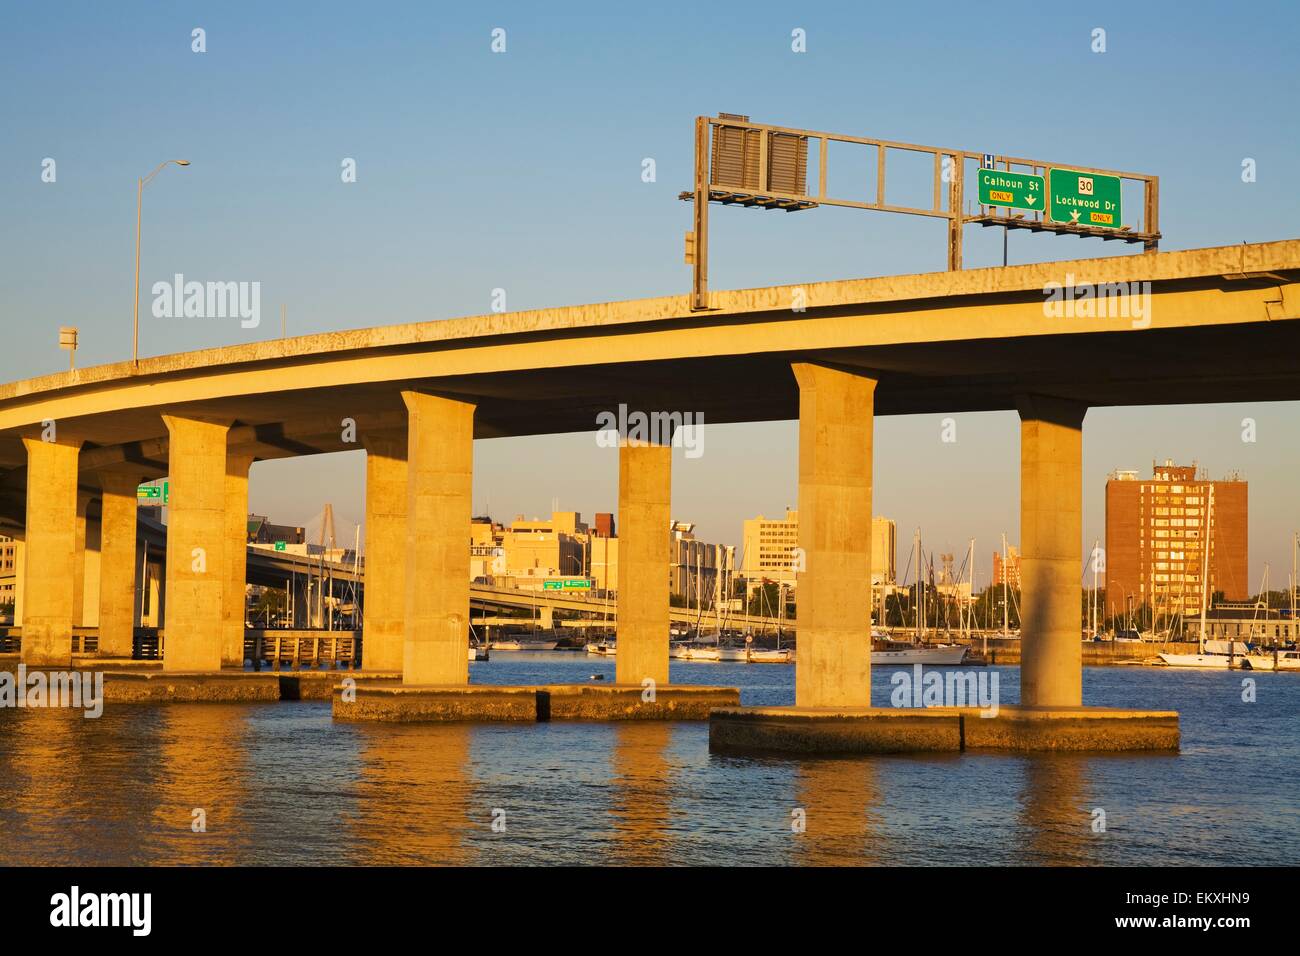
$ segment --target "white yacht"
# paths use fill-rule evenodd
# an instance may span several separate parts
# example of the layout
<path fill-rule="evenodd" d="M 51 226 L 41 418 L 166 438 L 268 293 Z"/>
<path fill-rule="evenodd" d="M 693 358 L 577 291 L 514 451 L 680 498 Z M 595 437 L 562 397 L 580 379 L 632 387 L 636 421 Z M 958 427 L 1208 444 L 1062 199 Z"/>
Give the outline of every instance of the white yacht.
<path fill-rule="evenodd" d="M 548 641 L 544 640 L 537 641 L 501 640 L 491 642 L 490 649 L 501 651 L 543 651 L 554 650 L 559 642 L 555 640 Z"/>
<path fill-rule="evenodd" d="M 871 665 L 929 664 L 934 666 L 957 665 L 963 662 L 968 650 L 967 645 L 955 644 L 941 644 L 937 645 L 920 645 L 913 647 L 893 647 L 879 650 L 873 649 L 871 653 Z"/>
<path fill-rule="evenodd" d="M 1240 662 L 1241 669 L 1247 669 L 1265 671 L 1300 671 L 1300 650 L 1278 650 L 1275 658 L 1272 652 L 1264 649 L 1260 649 L 1245 656 Z"/>
<path fill-rule="evenodd" d="M 1229 669 L 1234 666 L 1242 667 L 1244 661 L 1251 656 L 1248 646 L 1241 641 L 1207 640 L 1202 642 L 1197 654 L 1181 654 L 1161 653 L 1157 656 L 1168 666 L 1210 669 Z"/>

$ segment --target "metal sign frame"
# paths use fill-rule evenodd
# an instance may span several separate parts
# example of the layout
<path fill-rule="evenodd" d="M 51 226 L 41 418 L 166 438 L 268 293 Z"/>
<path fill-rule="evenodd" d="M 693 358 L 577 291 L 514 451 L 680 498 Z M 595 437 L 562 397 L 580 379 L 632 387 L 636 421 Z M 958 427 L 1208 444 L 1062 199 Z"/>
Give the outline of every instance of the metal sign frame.
<path fill-rule="evenodd" d="M 962 227 L 969 223 L 1091 237 L 1143 244 L 1145 253 L 1158 249 L 1158 176 L 1044 161 L 977 151 L 926 146 L 911 143 L 762 124 L 731 116 L 697 117 L 695 122 L 694 190 L 680 193 L 679 198 L 693 203 L 693 229 L 686 237 L 686 262 L 694 268 L 689 308 L 696 311 L 708 309 L 708 204 L 713 203 L 796 212 L 825 205 L 923 216 L 947 220 L 948 270 L 962 269 Z M 1044 210 L 1032 211 L 980 205 L 978 214 L 965 213 L 965 165 L 972 160 L 979 167 L 1041 175 L 1047 185 L 1053 168 L 1114 177 L 1143 184 L 1144 198 L 1140 228 L 1087 226 L 1055 222 L 1049 219 L 1050 185 L 1045 190 Z M 764 189 L 746 190 L 712 184 L 710 165 L 711 132 L 720 127 L 759 131 L 758 181 L 761 186 L 769 182 L 770 162 L 767 146 L 772 133 L 796 136 L 818 143 L 818 166 L 815 192 L 797 195 Z M 837 198 L 827 193 L 828 146 L 832 141 L 876 148 L 875 202 Z M 929 208 L 903 206 L 886 203 L 886 162 L 889 149 L 933 156 L 933 198 Z"/>

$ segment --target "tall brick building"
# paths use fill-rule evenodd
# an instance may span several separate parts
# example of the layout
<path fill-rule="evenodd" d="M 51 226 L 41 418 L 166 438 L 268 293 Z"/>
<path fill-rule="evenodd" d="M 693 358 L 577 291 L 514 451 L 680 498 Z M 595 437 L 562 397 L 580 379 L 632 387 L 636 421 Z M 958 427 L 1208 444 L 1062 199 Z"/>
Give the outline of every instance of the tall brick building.
<path fill-rule="evenodd" d="M 1139 479 L 1137 471 L 1117 471 L 1110 474 L 1106 490 L 1106 613 L 1122 616 L 1130 605 L 1134 612 L 1146 604 L 1157 619 L 1166 621 L 1176 614 L 1189 618 L 1199 615 L 1202 601 L 1203 546 L 1211 486 L 1214 501 L 1209 530 L 1209 593 L 1222 592 L 1226 601 L 1246 601 L 1250 592 L 1247 562 L 1248 483 L 1233 475 L 1222 481 L 1210 481 L 1193 466 L 1179 466 L 1168 460 L 1154 465 L 1151 479 Z"/>
<path fill-rule="evenodd" d="M 993 568 L 992 585 L 999 586 L 1005 584 L 1012 589 L 1021 590 L 1021 569 L 1020 556 L 1018 550 L 1015 546 L 1007 546 L 1007 557 L 1004 564 L 1002 553 L 998 551 L 993 552 Z"/>

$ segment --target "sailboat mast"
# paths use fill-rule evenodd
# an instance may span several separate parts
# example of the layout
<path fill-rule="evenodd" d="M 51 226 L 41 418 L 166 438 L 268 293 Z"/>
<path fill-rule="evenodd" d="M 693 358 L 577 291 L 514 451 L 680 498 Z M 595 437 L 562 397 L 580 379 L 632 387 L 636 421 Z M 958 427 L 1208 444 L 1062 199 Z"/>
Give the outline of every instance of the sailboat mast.
<path fill-rule="evenodd" d="M 969 546 L 969 568 L 968 572 L 969 582 L 969 586 L 966 621 L 967 627 L 966 631 L 968 636 L 973 627 L 974 597 L 974 575 L 975 553 L 975 539 L 971 538 Z"/>
<path fill-rule="evenodd" d="M 702 593 L 700 563 L 700 555 L 698 547 L 692 546 L 691 550 L 695 552 L 696 563 L 695 580 L 695 588 L 697 619 L 702 624 Z"/>
<path fill-rule="evenodd" d="M 913 600 L 915 620 L 915 631 L 918 642 L 921 636 L 921 580 L 920 555 L 920 530 L 918 526 L 914 534 L 914 565 L 916 572 Z"/>
<path fill-rule="evenodd" d="M 1092 636 L 1096 636 L 1097 632 L 1097 604 L 1099 539 L 1095 539 L 1092 555 L 1093 575 L 1093 585 L 1091 599 L 1091 605 L 1092 611 L 1091 624 Z"/>
<path fill-rule="evenodd" d="M 1007 566 L 1007 560 L 1008 554 L 1007 549 L 1006 536 L 1004 532 L 1002 535 L 1002 565 L 1003 587 L 1003 636 L 1009 636 L 1008 595 L 1008 584 L 1009 570 Z"/>

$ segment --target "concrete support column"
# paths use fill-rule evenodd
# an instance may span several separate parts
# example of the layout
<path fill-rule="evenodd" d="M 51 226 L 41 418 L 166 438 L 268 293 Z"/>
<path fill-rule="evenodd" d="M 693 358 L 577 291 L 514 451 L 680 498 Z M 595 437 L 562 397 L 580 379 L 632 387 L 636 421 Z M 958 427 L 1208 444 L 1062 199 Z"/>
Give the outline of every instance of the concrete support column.
<path fill-rule="evenodd" d="M 78 489 L 73 542 L 74 549 L 73 558 L 74 562 L 72 582 L 73 588 L 73 627 L 85 626 L 87 518 L 88 509 L 95 496 L 87 490 Z"/>
<path fill-rule="evenodd" d="M 640 685 L 648 678 L 661 687 L 669 684 L 669 580 L 671 557 L 671 446 L 639 442 L 624 438 L 619 448 L 619 488 L 618 511 L 619 546 L 617 576 L 617 636 L 616 683 Z"/>
<path fill-rule="evenodd" d="M 225 525 L 225 543 L 222 614 L 223 639 L 222 666 L 242 668 L 244 659 L 244 646 L 247 570 L 247 529 L 249 472 L 254 456 L 246 453 L 233 453 L 228 451 L 226 457 L 224 493 Z"/>
<path fill-rule="evenodd" d="M 798 640 L 796 663 L 796 707 L 870 707 L 872 486 L 875 379 L 814 364 L 796 363 L 792 366 L 800 391 L 798 523 L 799 557 L 796 561 Z"/>
<path fill-rule="evenodd" d="M 77 480 L 80 442 L 53 442 L 30 438 L 22 438 L 27 452 L 26 552 L 24 558 L 22 662 L 30 666 L 47 667 L 69 667 L 71 662 L 78 498 Z"/>
<path fill-rule="evenodd" d="M 103 657 L 131 657 L 133 649 L 133 631 L 136 607 L 135 593 L 137 566 L 137 481 L 131 476 L 101 474 L 98 481 L 102 490 L 101 523 L 98 656 Z"/>
<path fill-rule="evenodd" d="M 163 560 L 150 562 L 149 566 L 148 589 L 148 610 L 147 619 L 142 617 L 141 625 L 157 628 L 161 628 L 165 619 L 166 575 L 165 554 Z"/>
<path fill-rule="evenodd" d="M 401 431 L 362 432 L 362 441 L 366 450 L 365 552 L 362 657 L 362 670 L 399 672 L 403 669 L 405 630 L 408 483 L 407 432 Z"/>
<path fill-rule="evenodd" d="M 475 405 L 451 399 L 405 390 L 402 395 L 408 410 L 408 472 L 403 679 L 404 684 L 464 685 L 468 683 L 469 573 L 469 542 L 471 515 L 473 436 Z"/>
<path fill-rule="evenodd" d="M 1079 403 L 1040 396 L 1029 396 L 1018 399 L 1021 428 L 1021 705 L 1032 706 L 1081 706 L 1082 656 L 1081 634 L 1082 472 L 1082 423 L 1088 407 Z"/>
<path fill-rule="evenodd" d="M 24 541 L 16 540 L 14 544 L 14 579 L 15 583 L 14 610 L 14 627 L 21 627 L 23 623 L 25 580 L 25 554 L 26 546 Z"/>
<path fill-rule="evenodd" d="M 169 432 L 169 465 L 170 499 L 168 509 L 163 671 L 220 671 L 223 655 L 223 596 L 225 587 L 226 517 L 225 482 L 229 422 L 162 415 Z"/>

